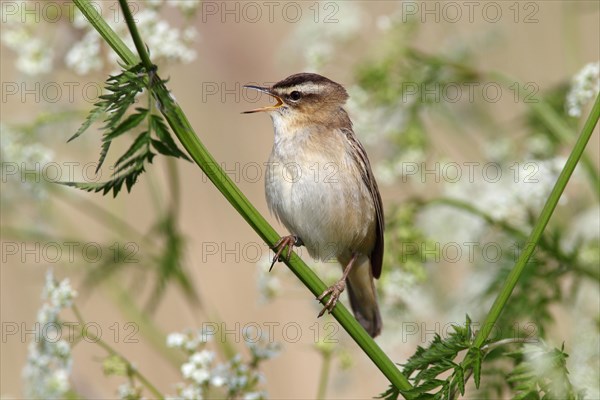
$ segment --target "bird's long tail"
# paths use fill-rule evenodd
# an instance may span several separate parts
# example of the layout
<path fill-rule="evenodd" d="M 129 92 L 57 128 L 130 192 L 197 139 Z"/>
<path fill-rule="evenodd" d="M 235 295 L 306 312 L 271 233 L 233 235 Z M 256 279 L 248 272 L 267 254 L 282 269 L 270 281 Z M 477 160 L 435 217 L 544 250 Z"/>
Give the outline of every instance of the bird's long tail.
<path fill-rule="evenodd" d="M 382 322 L 378 305 L 376 291 L 372 275 L 370 262 L 368 258 L 365 259 L 353 266 L 348 276 L 346 281 L 351 307 L 355 316 L 358 321 L 372 337 L 379 335 L 382 328 Z"/>

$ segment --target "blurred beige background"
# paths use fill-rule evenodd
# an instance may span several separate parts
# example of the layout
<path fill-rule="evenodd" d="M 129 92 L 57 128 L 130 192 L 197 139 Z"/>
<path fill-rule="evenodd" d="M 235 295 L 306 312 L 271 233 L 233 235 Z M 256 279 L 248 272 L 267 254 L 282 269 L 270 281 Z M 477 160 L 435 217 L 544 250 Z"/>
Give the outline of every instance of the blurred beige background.
<path fill-rule="evenodd" d="M 256 264 L 238 252 L 226 253 L 225 249 L 264 247 L 254 232 L 194 165 L 180 161 L 182 195 L 180 227 L 187 241 L 187 265 L 203 301 L 203 310 L 191 310 L 178 290 L 170 286 L 154 317 L 157 326 L 166 333 L 200 326 L 204 322 L 216 322 L 216 314 L 229 330 L 236 331 L 247 324 L 277 323 L 274 339 L 283 342 L 283 353 L 263 366 L 268 392 L 272 399 L 313 399 L 317 390 L 321 359 L 313 349 L 315 322 L 322 326 L 333 319 L 328 316 L 318 320 L 316 301 L 281 264 L 276 266 L 278 276 L 285 277 L 282 297 L 264 306 L 259 301 Z M 168 85 L 204 144 L 229 170 L 239 169 L 234 181 L 264 216 L 268 214 L 263 192 L 263 178 L 254 181 L 254 171 L 243 170 L 245 165 L 264 165 L 272 145 L 272 125 L 267 115 L 243 115 L 239 112 L 256 106 L 239 87 L 247 82 L 270 83 L 305 69 L 305 62 L 295 49 L 303 49 L 303 44 L 291 45 L 297 25 L 284 20 L 276 10 L 273 24 L 267 20 L 266 9 L 259 1 L 263 16 L 256 24 L 229 16 L 197 16 L 195 24 L 200 34 L 197 61 L 187 65 L 170 66 L 158 71 L 162 77 L 170 77 Z M 431 53 L 441 52 L 446 43 L 460 46 L 460 41 L 492 34 L 494 43 L 479 50 L 476 57 L 479 68 L 501 70 L 523 82 L 535 81 L 542 89 L 573 75 L 584 63 L 598 60 L 599 13 L 596 2 L 537 1 L 537 23 L 515 23 L 508 7 L 514 2 L 499 2 L 505 15 L 496 23 L 488 23 L 476 12 L 473 24 L 465 15 L 455 23 L 428 17 L 420 28 L 416 46 Z M 69 276 L 80 293 L 78 304 L 85 318 L 98 323 L 107 339 L 112 337 L 111 327 L 117 322 L 123 335 L 123 324 L 131 320 L 114 305 L 114 297 L 101 287 L 85 294 L 80 286 L 86 266 L 63 259 L 59 266 L 28 256 L 23 263 L 18 256 L 2 255 L 0 307 L 4 335 L 7 322 L 29 327 L 35 319 L 46 268 L 53 267 L 58 277 Z M 50 222 L 49 230 L 87 241 L 104 242 L 116 236 L 66 202 L 55 202 L 50 198 L 40 201 L 30 200 L 17 207 L 2 207 L 2 225 L 13 226 L 34 221 L 42 227 Z M 361 43 L 346 43 L 348 53 L 317 71 L 345 85 L 352 85 L 353 71 L 366 54 L 377 55 L 377 18 L 399 10 L 399 1 L 356 1 L 335 3 L 342 8 L 349 4 L 361 8 Z M 71 195 L 85 198 L 113 211 L 144 232 L 154 220 L 148 177 L 149 173 L 165 187 L 165 158 L 159 158 L 129 196 L 122 193 L 117 199 L 79 191 Z M 363 354 L 349 343 L 354 363 L 349 369 L 341 371 L 337 360 L 333 366 L 327 398 L 335 399 L 368 399 L 388 388 L 386 380 Z M 122 379 L 102 376 L 101 360 L 104 354 L 97 346 L 85 344 L 74 347 L 73 387 L 88 398 L 115 398 L 115 389 Z M 165 393 L 175 393 L 172 384 L 181 380 L 179 371 L 169 364 L 137 333 L 138 343 L 123 343 L 122 337 L 113 345 L 131 360 Z M 19 398 L 22 393 L 21 372 L 28 348 L 18 335 L 2 336 L 0 393 L 7 398 Z M 70 131 L 49 131 L 45 143 L 54 150 L 56 162 L 75 161 L 84 163 L 97 160 L 98 133 L 88 131 L 86 139 L 65 144 L 76 128 L 76 123 Z M 13 123 L 26 122 L 41 111 L 74 105 L 22 102 L 14 97 L 2 102 L 1 120 Z M 385 331 L 379 341 L 394 362 L 403 362 L 423 341 L 413 337 L 400 347 L 389 338 L 402 333 Z M 14 67 L 10 50 L 2 47 L 1 82 L 22 82 L 25 78 Z M 400 187 L 383 187 L 384 204 L 395 204 L 408 194 Z M 288 323 L 301 330 L 298 342 L 287 341 L 283 327 Z M 498 104 L 498 118 L 509 120 L 515 114 L 515 106 Z M 218 254 L 203 256 L 202 249 L 217 244 Z M 79 79 L 66 72 L 59 72 L 56 79 L 64 81 Z M 299 2 L 307 19 L 314 2 Z M 207 84 L 219 86 L 218 94 L 206 93 Z M 348 343 L 348 336 L 339 330 L 334 337 Z M 272 217 L 268 217 L 281 234 L 285 231 Z M 597 148 L 599 135 L 595 135 L 589 148 Z M 146 300 L 150 283 L 139 297 Z M 328 30 L 328 25 L 318 21 L 319 29 Z M 3 243 L 16 241 L 12 238 L 2 237 Z M 442 142 L 445 132 L 435 132 Z M 59 53 L 61 38 L 55 38 Z M 80 109 L 90 108 L 82 100 Z M 243 343 L 231 343 L 241 350 Z"/>

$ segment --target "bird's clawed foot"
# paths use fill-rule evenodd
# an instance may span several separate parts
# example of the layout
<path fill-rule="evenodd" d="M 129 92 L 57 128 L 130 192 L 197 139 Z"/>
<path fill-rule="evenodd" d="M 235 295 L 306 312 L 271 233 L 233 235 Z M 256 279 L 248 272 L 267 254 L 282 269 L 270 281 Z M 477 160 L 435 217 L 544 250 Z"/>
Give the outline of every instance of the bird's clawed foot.
<path fill-rule="evenodd" d="M 275 245 L 273 250 L 277 252 L 272 260 L 272 263 L 269 269 L 270 272 L 277 261 L 282 261 L 281 256 L 286 247 L 288 248 L 286 259 L 289 261 L 294 246 L 302 246 L 303 244 L 302 240 L 297 236 L 291 235 L 281 237 L 279 241 Z"/>
<path fill-rule="evenodd" d="M 344 290 L 346 285 L 345 280 L 346 279 L 342 279 L 330 287 L 321 294 L 316 300 L 322 301 L 327 295 L 331 295 L 329 299 L 322 310 L 317 317 L 321 317 L 327 310 L 330 314 L 337 303 L 337 302 L 341 294 Z"/>

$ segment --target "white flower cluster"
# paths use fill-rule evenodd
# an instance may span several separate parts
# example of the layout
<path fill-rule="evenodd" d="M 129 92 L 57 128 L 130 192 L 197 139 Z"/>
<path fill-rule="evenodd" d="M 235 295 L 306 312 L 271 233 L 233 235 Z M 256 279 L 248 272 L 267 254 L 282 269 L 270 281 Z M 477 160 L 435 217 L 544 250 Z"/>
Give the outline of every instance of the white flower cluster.
<path fill-rule="evenodd" d="M 573 78 L 571 88 L 566 98 L 566 106 L 568 115 L 572 117 L 581 117 L 583 107 L 597 96 L 600 90 L 600 62 L 586 64 Z"/>
<path fill-rule="evenodd" d="M 55 55 L 53 50 L 56 46 L 52 46 L 53 35 L 50 24 L 40 24 L 35 22 L 40 16 L 32 12 L 23 20 L 22 13 L 7 14 L 3 20 L 1 42 L 16 53 L 16 66 L 18 70 L 30 76 L 50 73 L 54 65 Z M 138 29 L 143 40 L 152 52 L 151 57 L 156 63 L 163 61 L 188 63 L 196 59 L 196 52 L 192 47 L 198 36 L 194 27 L 186 23 L 187 27 L 181 28 L 172 27 L 166 20 L 160 17 L 159 12 L 163 4 L 160 0 L 145 3 L 145 7 L 136 12 L 135 17 Z M 100 70 L 107 64 L 116 66 L 117 55 L 112 51 L 103 52 L 101 48 L 102 40 L 100 36 L 78 9 L 74 7 L 74 15 L 70 20 L 76 29 L 83 30 L 80 40 L 70 45 L 64 59 L 65 64 L 77 74 L 83 75 Z M 130 49 L 135 49 L 126 25 L 121 18 L 114 18 L 114 10 L 107 10 L 106 21 L 117 34 L 124 39 Z M 200 3 L 198 0 L 170 0 L 166 3 L 176 8 L 186 17 L 193 17 Z M 28 9 L 27 2 L 23 2 L 23 8 Z M 107 59 L 103 58 L 106 53 Z"/>
<path fill-rule="evenodd" d="M 262 304 L 268 303 L 277 297 L 281 290 L 281 283 L 274 270 L 269 271 L 272 260 L 269 254 L 267 256 L 263 256 L 257 263 L 257 267 L 258 279 L 257 277 L 258 292 L 260 295 L 259 302 Z"/>
<path fill-rule="evenodd" d="M 519 163 L 507 168 L 502 168 L 502 174 L 500 180 L 490 179 L 485 179 L 475 182 L 460 182 L 446 186 L 446 192 L 449 197 L 458 199 L 467 202 L 489 214 L 492 218 L 498 221 L 504 221 L 518 227 L 526 227 L 530 216 L 538 214 L 550 193 L 566 161 L 563 157 L 557 157 L 549 160 L 531 160 Z M 566 197 L 562 196 L 561 202 L 565 203 Z"/>
<path fill-rule="evenodd" d="M 246 344 L 252 356 L 252 363 L 270 359 L 278 355 L 281 347 L 279 343 L 271 341 L 260 332 L 260 333 L 253 329 L 249 329 L 246 331 L 245 340 Z"/>
<path fill-rule="evenodd" d="M 0 123 L 0 168 L 2 175 L 6 180 L 3 184 L 16 185 L 10 190 L 2 190 L 1 194 L 2 201 L 9 201 L 19 197 L 22 191 L 26 192 L 24 197 L 32 197 L 36 199 L 44 199 L 47 194 L 40 175 L 32 172 L 40 170 L 53 159 L 53 152 L 39 143 L 28 143 L 24 140 L 25 136 L 14 130 L 4 123 Z M 23 171 L 32 171 L 26 173 Z"/>
<path fill-rule="evenodd" d="M 63 339 L 53 340 L 59 335 L 60 323 L 59 315 L 62 310 L 71 306 L 73 301 L 77 294 L 71 287 L 68 278 L 57 284 L 51 271 L 46 275 L 46 284 L 43 291 L 43 298 L 44 302 L 38 314 L 38 322 L 41 326 L 39 331 L 45 334 L 36 337 L 34 341 L 29 344 L 27 362 L 23 372 L 25 387 L 26 397 L 34 399 L 62 399 L 70 389 L 69 377 L 72 365 L 71 348 L 70 344 Z"/>
<path fill-rule="evenodd" d="M 200 0 L 167 0 L 167 3 L 171 6 L 179 8 L 181 12 L 182 12 L 186 14 L 192 14 L 196 12 L 200 4 Z"/>
<path fill-rule="evenodd" d="M 227 362 L 215 364 L 216 353 L 205 348 L 207 343 L 211 337 L 204 332 L 197 332 L 187 331 L 182 333 L 171 333 L 167 338 L 168 347 L 181 349 L 188 354 L 188 359 L 181 367 L 182 375 L 187 382 L 177 384 L 177 395 L 168 399 L 191 400 L 202 400 L 208 392 L 221 391 L 230 398 L 232 397 L 250 400 L 255 399 L 265 399 L 267 393 L 255 390 L 257 386 L 265 380 L 257 369 L 260 362 L 273 357 L 278 353 L 279 345 L 267 341 L 261 337 L 251 341 L 246 337 L 246 342 L 253 358 L 246 364 L 238 353 Z"/>
<path fill-rule="evenodd" d="M 507 223 L 514 227 L 528 231 L 531 223 L 531 217 L 539 214 L 555 183 L 566 161 L 563 157 L 544 160 L 531 160 L 500 169 L 501 173 L 499 180 L 475 179 L 470 182 L 466 179 L 453 183 L 447 183 L 444 188 L 444 197 L 461 201 L 490 216 L 493 220 Z M 452 243 L 465 244 L 480 241 L 489 227 L 484 219 L 465 210 L 461 210 L 449 205 L 436 205 L 425 209 L 420 213 L 417 224 L 430 239 L 439 243 Z M 568 199 L 563 194 L 559 204 L 564 204 Z"/>
<path fill-rule="evenodd" d="M 360 7 L 353 2 L 345 2 L 338 1 L 326 3 L 329 5 L 335 5 L 337 10 L 334 17 L 329 18 L 322 16 L 314 16 L 314 18 L 302 18 L 285 46 L 297 50 L 297 54 L 302 54 L 307 65 L 304 69 L 307 71 L 316 71 L 334 60 L 336 47 L 345 41 L 349 41 L 359 34 L 362 24 L 363 17 Z"/>
<path fill-rule="evenodd" d="M 134 400 L 143 399 L 142 394 L 142 387 L 135 384 L 131 382 L 127 382 L 122 384 L 118 387 L 118 395 L 121 400 Z"/>
<path fill-rule="evenodd" d="M 17 54 L 16 61 L 16 65 L 17 69 L 27 75 L 32 76 L 49 73 L 52 70 L 54 54 L 51 46 L 47 38 L 36 34 L 36 25 L 32 14 L 27 14 L 24 21 L 22 13 L 7 13 L 2 15 L 3 19 L 2 33 L 1 38 L 2 43 L 12 50 Z"/>
<path fill-rule="evenodd" d="M 168 22 L 160 17 L 158 10 L 161 2 L 155 2 L 148 8 L 142 9 L 136 13 L 135 17 L 138 30 L 144 42 L 151 51 L 152 60 L 156 62 L 164 61 L 190 63 L 196 58 L 196 52 L 192 47 L 197 37 L 197 31 L 192 26 L 182 30 L 170 26 Z M 76 15 L 73 26 L 87 30 L 80 41 L 74 44 L 66 55 L 65 60 L 66 65 L 77 73 L 81 75 L 100 70 L 105 64 L 100 50 L 101 38 L 91 25 L 85 23 L 85 17 L 76 9 Z M 107 21 L 111 27 L 120 37 L 125 38 L 125 42 L 130 49 L 135 48 L 126 24 L 118 23 L 113 19 L 108 18 Z M 195 1 L 185 1 L 186 7 L 179 5 L 181 11 L 190 14 L 196 6 L 190 7 Z M 117 56 L 112 50 L 109 54 L 110 63 L 116 66 Z"/>
<path fill-rule="evenodd" d="M 100 43 L 100 35 L 94 30 L 89 30 L 80 41 L 74 44 L 66 55 L 65 60 L 66 65 L 79 75 L 84 75 L 94 71 L 100 71 L 103 65 L 103 62 L 101 58 Z"/>

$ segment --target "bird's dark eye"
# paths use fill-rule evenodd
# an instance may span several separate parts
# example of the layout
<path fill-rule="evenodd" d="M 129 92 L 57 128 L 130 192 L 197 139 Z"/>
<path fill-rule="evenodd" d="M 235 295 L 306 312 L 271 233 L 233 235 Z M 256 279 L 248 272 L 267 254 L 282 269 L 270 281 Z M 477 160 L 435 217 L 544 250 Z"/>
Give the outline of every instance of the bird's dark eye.
<path fill-rule="evenodd" d="M 298 91 L 292 91 L 290 94 L 290 99 L 296 101 L 298 101 L 302 96 L 300 92 Z"/>

